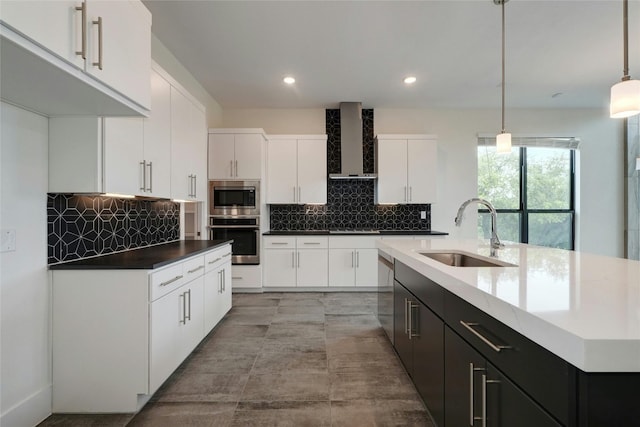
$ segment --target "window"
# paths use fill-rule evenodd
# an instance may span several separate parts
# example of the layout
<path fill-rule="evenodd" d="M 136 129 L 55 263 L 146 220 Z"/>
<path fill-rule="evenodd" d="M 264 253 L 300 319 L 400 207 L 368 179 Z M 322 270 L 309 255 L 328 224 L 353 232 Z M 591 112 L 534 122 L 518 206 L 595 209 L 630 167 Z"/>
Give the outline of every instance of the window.
<path fill-rule="evenodd" d="M 542 146 L 514 146 L 510 154 L 497 154 L 495 146 L 481 145 L 478 148 L 478 196 L 492 202 L 498 213 L 498 230 L 500 239 L 505 240 L 566 249 L 574 249 L 575 222 L 574 197 L 574 166 L 575 158 L 573 149 Z M 490 238 L 490 216 L 487 209 L 479 209 L 478 224 L 478 233 L 481 238 Z"/>

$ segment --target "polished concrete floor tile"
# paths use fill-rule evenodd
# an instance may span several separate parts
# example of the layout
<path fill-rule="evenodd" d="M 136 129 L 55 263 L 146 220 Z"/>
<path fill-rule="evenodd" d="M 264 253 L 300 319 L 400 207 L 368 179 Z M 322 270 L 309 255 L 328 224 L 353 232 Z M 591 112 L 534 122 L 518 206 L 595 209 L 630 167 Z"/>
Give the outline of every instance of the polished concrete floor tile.
<path fill-rule="evenodd" d="M 324 324 L 325 320 L 325 316 L 323 312 L 321 313 L 310 313 L 288 314 L 283 314 L 279 313 L 274 316 L 272 320 L 272 324 L 290 323 L 301 324 Z"/>
<path fill-rule="evenodd" d="M 226 322 L 230 325 L 270 325 L 273 319 L 274 314 L 268 314 L 254 313 L 250 311 L 245 311 L 239 312 L 228 313 L 225 318 Z"/>
<path fill-rule="evenodd" d="M 376 375 L 372 375 L 368 373 L 343 373 L 339 372 L 330 374 L 330 394 L 331 400 L 350 400 L 373 399 L 388 399 L 415 400 L 419 398 L 414 386 L 406 374 L 401 376 L 393 375 L 388 375 L 383 372 Z"/>
<path fill-rule="evenodd" d="M 278 324 L 271 324 L 268 329 L 265 335 L 266 339 L 281 338 L 325 338 L 325 327 L 324 323 L 307 323 L 303 324 L 289 323 L 280 323 Z"/>
<path fill-rule="evenodd" d="M 257 354 L 251 352 L 246 354 L 242 353 L 217 352 L 213 354 L 206 351 L 201 351 L 190 358 L 185 363 L 182 369 L 185 374 L 201 373 L 202 374 L 248 374 L 251 370 L 257 358 Z"/>
<path fill-rule="evenodd" d="M 258 338 L 265 337 L 269 329 L 269 325 L 239 325 L 223 321 L 210 335 L 210 337 L 223 338 L 235 338 L 239 337 L 248 338 Z"/>
<path fill-rule="evenodd" d="M 429 415 L 421 401 L 415 400 L 404 400 L 387 399 L 383 400 L 331 401 L 331 418 L 333 427 L 377 427 L 381 426 L 388 427 L 435 427 Z"/>
<path fill-rule="evenodd" d="M 277 338 L 265 338 L 262 353 L 269 352 L 326 352 L 326 345 L 324 337 L 303 338 L 295 337 L 279 337 Z"/>
<path fill-rule="evenodd" d="M 312 314 L 325 315 L 325 309 L 324 305 L 315 306 L 296 305 L 292 306 L 279 306 L 277 310 L 277 314 Z"/>
<path fill-rule="evenodd" d="M 331 357 L 338 354 L 354 354 L 373 353 L 382 355 L 393 356 L 395 353 L 390 343 L 385 337 L 378 335 L 373 336 L 355 337 L 342 336 L 337 338 L 330 338 L 328 331 L 326 341 L 328 355 Z"/>
<path fill-rule="evenodd" d="M 122 427 L 127 426 L 129 422 L 133 419 L 134 414 L 54 414 L 49 417 L 39 424 L 38 427 Z"/>
<path fill-rule="evenodd" d="M 296 351 L 294 352 L 276 352 L 270 353 L 264 352 L 259 355 L 255 363 L 251 372 L 252 374 L 299 373 L 327 373 L 327 356 L 325 352 L 314 352 Z"/>
<path fill-rule="evenodd" d="M 329 398 L 329 375 L 325 373 L 278 373 L 270 374 L 250 375 L 241 398 L 241 402 L 250 401 L 327 401 Z"/>
<path fill-rule="evenodd" d="M 155 402 L 146 405 L 140 413 L 136 415 L 127 427 L 226 427 L 230 425 L 233 417 L 234 411 L 237 405 L 236 402 L 225 403 L 215 402 L 188 402 L 184 403 L 168 402 Z"/>
<path fill-rule="evenodd" d="M 231 424 L 232 427 L 265 427 L 269 426 L 288 427 L 327 427 L 331 426 L 331 409 L 329 401 L 321 402 L 242 402 L 238 405 Z"/>
<path fill-rule="evenodd" d="M 157 392 L 157 401 L 164 402 L 237 402 L 241 395 L 249 376 L 245 374 L 207 374 L 195 372 L 183 372 L 179 376 L 169 378 L 167 385 Z"/>
<path fill-rule="evenodd" d="M 374 352 L 361 353 L 341 353 L 333 354 L 328 359 L 328 368 L 330 373 L 359 373 L 371 375 L 380 375 L 381 372 L 387 375 L 405 375 L 404 368 L 394 352 L 394 354 Z"/>
<path fill-rule="evenodd" d="M 268 294 L 232 294 L 232 307 L 243 307 L 247 306 L 256 307 L 265 307 L 278 306 L 280 301 L 280 297 L 271 296 Z"/>

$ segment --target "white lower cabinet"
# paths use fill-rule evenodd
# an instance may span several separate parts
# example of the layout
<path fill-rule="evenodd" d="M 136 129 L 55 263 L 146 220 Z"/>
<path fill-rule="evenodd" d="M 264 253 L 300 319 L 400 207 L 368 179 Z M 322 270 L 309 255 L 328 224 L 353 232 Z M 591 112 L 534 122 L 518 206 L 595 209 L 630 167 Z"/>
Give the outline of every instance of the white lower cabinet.
<path fill-rule="evenodd" d="M 52 413 L 126 413 L 136 412 L 162 384 L 231 308 L 231 245 L 224 246 L 153 270 L 52 270 L 53 308 L 52 336 L 53 358 L 53 396 Z"/>
<path fill-rule="evenodd" d="M 377 286 L 377 249 L 375 249 L 375 241 L 380 237 L 366 236 L 331 236 L 329 239 L 329 283 L 331 287 Z"/>
<path fill-rule="evenodd" d="M 264 241 L 265 248 L 264 253 L 265 260 L 264 287 L 325 287 L 329 286 L 328 277 L 328 236 L 301 236 L 297 237 L 265 236 Z"/>

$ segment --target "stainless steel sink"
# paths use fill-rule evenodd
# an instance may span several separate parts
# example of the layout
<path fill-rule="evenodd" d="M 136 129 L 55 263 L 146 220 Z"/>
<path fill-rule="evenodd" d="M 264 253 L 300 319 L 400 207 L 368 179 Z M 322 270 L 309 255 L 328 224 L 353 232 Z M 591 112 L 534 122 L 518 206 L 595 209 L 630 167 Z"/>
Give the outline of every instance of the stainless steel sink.
<path fill-rule="evenodd" d="M 464 253 L 458 252 L 451 251 L 447 252 L 420 252 L 420 254 L 427 257 L 449 266 L 460 267 L 513 267 L 516 265 L 497 260 L 489 260 Z"/>

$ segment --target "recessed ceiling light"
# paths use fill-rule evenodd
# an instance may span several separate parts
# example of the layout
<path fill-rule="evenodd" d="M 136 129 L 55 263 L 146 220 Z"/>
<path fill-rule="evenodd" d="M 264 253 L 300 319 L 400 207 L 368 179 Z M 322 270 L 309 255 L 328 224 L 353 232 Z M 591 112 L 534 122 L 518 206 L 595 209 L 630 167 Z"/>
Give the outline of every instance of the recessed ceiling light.
<path fill-rule="evenodd" d="M 405 84 L 412 84 L 416 82 L 417 80 L 418 79 L 414 76 L 409 76 L 405 78 L 404 81 Z"/>
<path fill-rule="evenodd" d="M 286 76 L 285 78 L 284 76 L 283 82 L 289 85 L 291 85 L 295 83 L 295 78 L 294 78 L 291 76 Z"/>

